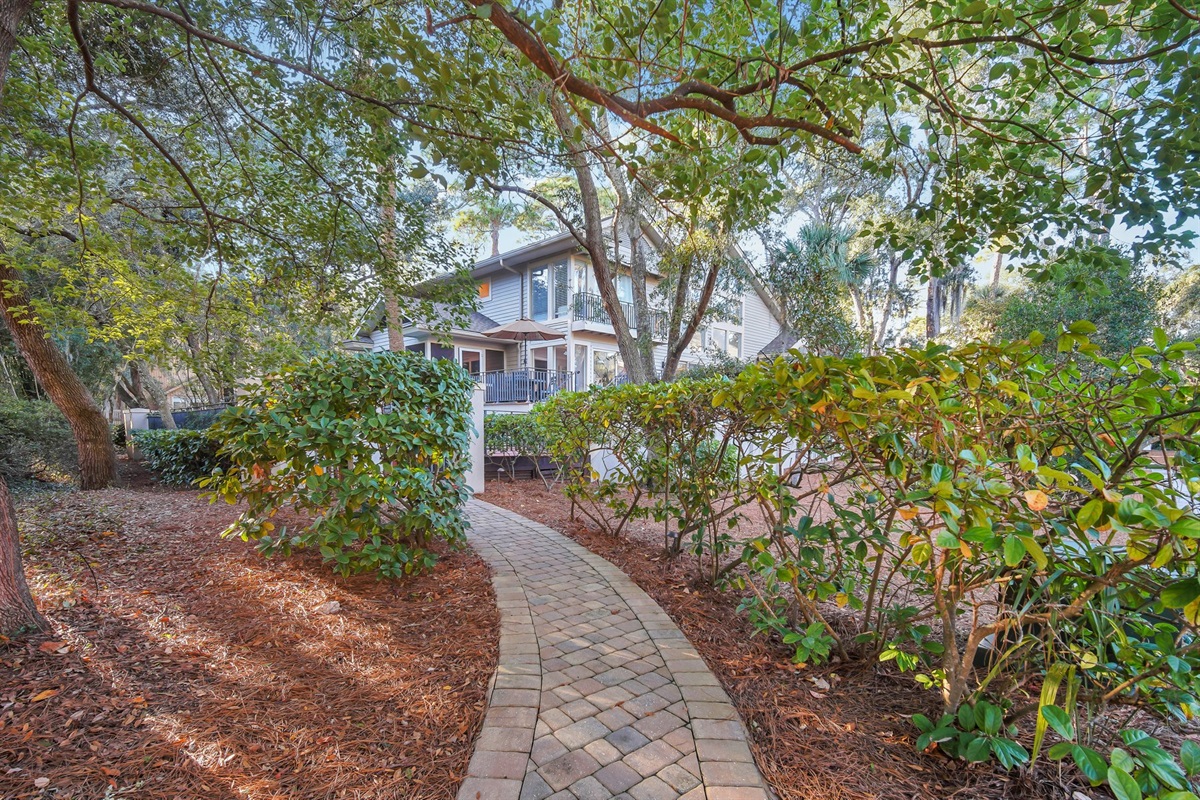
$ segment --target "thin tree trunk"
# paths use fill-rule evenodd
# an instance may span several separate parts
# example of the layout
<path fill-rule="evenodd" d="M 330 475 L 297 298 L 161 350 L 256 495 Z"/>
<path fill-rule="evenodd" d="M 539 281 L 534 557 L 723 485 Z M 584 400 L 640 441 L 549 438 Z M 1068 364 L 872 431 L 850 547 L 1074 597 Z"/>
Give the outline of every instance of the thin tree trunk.
<path fill-rule="evenodd" d="M 395 169 L 394 161 L 390 157 L 386 165 L 381 170 L 381 176 L 386 181 L 380 209 L 381 232 L 380 236 L 381 250 L 390 267 L 396 267 L 395 237 L 394 226 L 395 226 L 397 189 L 394 175 Z M 389 350 L 395 352 L 404 351 L 403 321 L 395 291 L 394 282 L 389 279 L 384 282 L 385 315 L 387 324 Z"/>
<path fill-rule="evenodd" d="M 941 283 L 938 277 L 930 276 L 927 289 L 926 320 L 926 335 L 927 341 L 932 341 L 937 339 L 941 332 Z"/>
<path fill-rule="evenodd" d="M 873 345 L 873 353 L 881 352 L 886 336 L 887 328 L 889 324 L 892 310 L 892 306 L 895 301 L 895 297 L 900 259 L 894 251 L 889 257 L 889 277 L 884 306 L 879 326 L 875 334 Z"/>
<path fill-rule="evenodd" d="M 116 460 L 109 425 L 88 390 L 75 374 L 64 356 L 48 337 L 41 325 L 29 316 L 29 302 L 23 292 L 18 290 L 18 275 L 6 260 L 4 247 L 0 244 L 0 312 L 19 351 L 26 361 L 38 382 L 69 422 L 77 445 L 81 488 L 86 490 L 106 488 L 116 481 Z"/>
<path fill-rule="evenodd" d="M 38 611 L 25 579 L 22 567 L 19 536 L 14 505 L 4 477 L 0 473 L 0 635 L 11 638 L 27 630 L 48 629 L 48 624 Z"/>
<path fill-rule="evenodd" d="M 497 219 L 492 222 L 490 231 L 491 241 L 491 256 L 494 257 L 500 255 L 500 237 L 502 224 L 501 220 Z"/>
<path fill-rule="evenodd" d="M 593 271 L 602 303 L 613 324 L 620 352 L 630 379 L 637 384 L 653 381 L 653 375 L 646 372 L 644 364 L 639 355 L 638 346 L 620 303 L 615 284 L 615 275 L 607 250 L 598 193 L 589 162 L 584 151 L 573 144 L 572 137 L 575 127 L 557 91 L 550 92 L 550 105 L 553 118 L 562 135 L 579 186 L 584 215 L 583 245 L 591 258 Z"/>
<path fill-rule="evenodd" d="M 992 294 L 995 295 L 998 293 L 1004 257 L 1004 253 L 997 253 L 992 276 L 991 287 Z"/>
<path fill-rule="evenodd" d="M 0 0 L 0 102 L 2 102 L 3 93 L 8 67 L 12 53 L 16 46 L 16 39 L 20 25 L 32 6 L 32 0 Z"/>

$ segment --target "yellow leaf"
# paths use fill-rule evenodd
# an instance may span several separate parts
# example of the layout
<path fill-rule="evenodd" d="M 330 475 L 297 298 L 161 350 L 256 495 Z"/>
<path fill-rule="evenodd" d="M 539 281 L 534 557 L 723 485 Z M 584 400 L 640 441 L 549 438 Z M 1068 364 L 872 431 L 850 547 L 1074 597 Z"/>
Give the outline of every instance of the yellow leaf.
<path fill-rule="evenodd" d="M 320 465 L 315 465 L 314 468 L 314 474 L 321 477 L 324 473 L 324 468 Z"/>
<path fill-rule="evenodd" d="M 31 697 L 30 702 L 33 703 L 39 702 L 50 698 L 58 694 L 60 690 L 54 689 L 47 689 Z"/>
<path fill-rule="evenodd" d="M 1039 490 L 1029 490 L 1024 493 L 1025 501 L 1030 509 L 1036 512 L 1040 512 L 1047 507 L 1049 499 L 1045 493 Z"/>
<path fill-rule="evenodd" d="M 899 509 L 898 514 L 904 520 L 911 520 L 917 517 L 919 513 L 918 509 L 910 506 Z"/>
<path fill-rule="evenodd" d="M 1051 449 L 1050 454 L 1056 457 L 1061 456 L 1066 452 L 1066 447 L 1061 445 L 1055 447 Z"/>
<path fill-rule="evenodd" d="M 835 595 L 835 602 L 839 608 L 844 608 L 848 604 L 849 598 L 847 594 L 843 592 L 840 592 Z"/>

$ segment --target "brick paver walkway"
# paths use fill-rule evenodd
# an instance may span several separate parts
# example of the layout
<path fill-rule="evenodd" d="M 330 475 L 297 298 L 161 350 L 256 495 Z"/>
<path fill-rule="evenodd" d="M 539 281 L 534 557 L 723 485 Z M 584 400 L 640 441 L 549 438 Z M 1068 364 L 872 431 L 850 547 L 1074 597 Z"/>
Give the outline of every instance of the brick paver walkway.
<path fill-rule="evenodd" d="M 472 500 L 470 542 L 491 567 L 501 619 L 500 654 L 487 714 L 457 800 L 669 800 L 766 800 L 770 798 L 747 745 L 745 731 L 730 700 L 698 654 L 664 611 L 615 566 L 551 529 L 503 509 Z"/>

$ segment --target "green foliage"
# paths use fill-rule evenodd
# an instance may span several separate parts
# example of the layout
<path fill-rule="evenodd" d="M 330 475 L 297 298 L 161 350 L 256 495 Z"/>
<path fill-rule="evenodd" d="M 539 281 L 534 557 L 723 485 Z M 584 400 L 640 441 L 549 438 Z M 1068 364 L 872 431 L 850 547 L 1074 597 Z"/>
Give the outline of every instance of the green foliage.
<path fill-rule="evenodd" d="M 536 457 L 548 453 L 548 444 L 534 416 L 529 414 L 502 414 L 490 413 L 485 416 L 485 446 L 488 454 L 502 453 L 521 456 Z"/>
<path fill-rule="evenodd" d="M 358 355 L 330 353 L 292 367 L 252 388 L 240 405 L 228 411 L 210 430 L 225 443 L 220 452 L 232 465 L 206 482 L 214 499 L 245 501 L 249 507 L 225 533 L 257 541 L 262 552 L 288 554 L 299 548 L 317 548 L 339 574 L 369 571 L 394 579 L 433 568 L 436 561 L 435 540 L 460 545 L 467 525 L 463 508 L 469 492 L 464 477 L 469 464 L 471 378 L 460 366 L 444 360 L 429 360 L 407 352 Z M 280 510 L 294 509 L 313 518 L 308 524 L 276 526 L 272 519 Z"/>
<path fill-rule="evenodd" d="M 796 334 L 806 350 L 815 354 L 845 356 L 863 350 L 865 332 L 857 330 L 850 308 L 849 290 L 859 286 L 874 267 L 874 262 L 865 254 L 850 254 L 850 236 L 848 232 L 823 225 L 808 225 L 801 229 L 794 240 L 786 241 L 768 256 L 769 267 L 766 280 L 784 313 L 784 326 Z"/>
<path fill-rule="evenodd" d="M 1090 338 L 1106 355 L 1117 356 L 1149 342 L 1158 316 L 1158 300 L 1161 290 L 1157 280 L 1119 251 L 1104 247 L 1092 247 L 1076 250 L 1041 267 L 1033 280 L 1000 301 L 989 321 L 999 341 L 1026 339 L 1033 331 L 1057 331 L 1078 320 L 1087 320 L 1097 328 Z"/>
<path fill-rule="evenodd" d="M 1031 754 L 1016 740 L 1017 726 L 1005 722 L 1005 712 L 1001 707 L 982 699 L 972 705 L 964 704 L 955 712 L 942 715 L 936 724 L 922 714 L 913 714 L 912 721 L 920 732 L 915 745 L 919 751 L 935 745 L 950 756 L 974 763 L 995 759 L 1007 770 L 1029 762 Z"/>
<path fill-rule="evenodd" d="M 1117 800 L 1198 800 L 1195 792 L 1200 785 L 1200 745 L 1191 740 L 1184 740 L 1177 761 L 1157 740 L 1136 727 L 1120 731 L 1120 745 L 1112 748 L 1107 758 L 1097 750 L 1079 743 L 1068 711 L 1056 706 L 1044 706 L 1041 711 L 1051 720 L 1050 724 L 1062 739 L 1048 750 L 1049 758 L 1057 761 L 1070 760 L 1093 786 L 1107 785 Z"/>
<path fill-rule="evenodd" d="M 228 468 L 229 462 L 220 452 L 221 440 L 208 430 L 174 429 L 136 431 L 132 434 L 137 450 L 144 457 L 148 468 L 159 475 L 164 483 L 175 486 L 190 487 L 211 476 L 216 470 Z"/>
<path fill-rule="evenodd" d="M 1065 684 L 1071 705 L 1094 716 L 1116 701 L 1187 719 L 1200 709 L 1200 525 L 1194 498 L 1200 490 L 1200 374 L 1186 365 L 1194 343 L 1170 343 L 1162 332 L 1120 359 L 1107 358 L 1089 338 L 1093 325 L 1076 322 L 1058 338 L 1058 358 L 1046 358 L 1041 337 L 1004 345 L 939 346 L 843 359 L 795 355 L 749 365 L 736 378 L 609 389 L 554 398 L 537 410 L 555 448 L 610 460 L 606 475 L 581 475 L 565 489 L 590 520 L 615 534 L 629 518 L 646 517 L 673 522 L 675 535 L 704 531 L 691 545 L 743 592 L 742 609 L 758 629 L 794 647 L 797 662 L 818 663 L 833 656 L 886 660 L 942 694 L 946 715 L 965 715 L 926 730 L 954 729 L 927 740 L 970 760 L 996 759 L 1010 767 L 1029 760 L 1004 719 L 1031 681 L 1044 686 L 1037 742 L 1062 723 L 1049 708 Z M 771 530 L 743 544 L 740 573 L 715 566 L 725 546 L 713 523 L 736 518 L 740 507 L 754 503 Z M 986 714 L 967 720 L 963 707 Z"/>
<path fill-rule="evenodd" d="M 721 562 L 733 546 L 727 530 L 736 519 L 735 508 L 725 502 L 738 484 L 738 453 L 722 430 L 731 415 L 713 402 L 719 388 L 728 383 L 725 377 L 696 378 L 684 377 L 674 381 L 644 385 L 626 384 L 586 392 L 558 394 L 538 406 L 534 412 L 554 455 L 559 461 L 585 464 L 585 469 L 567 480 L 564 487 L 569 498 L 598 528 L 617 536 L 631 518 L 648 518 L 664 524 L 664 549 L 677 555 L 686 546 L 700 560 L 708 557 L 708 577 L 714 581 L 727 565 Z M 592 468 L 593 459 L 608 465 L 603 476 Z"/>
<path fill-rule="evenodd" d="M 75 444 L 72 432 L 64 417 L 52 403 L 42 400 L 21 400 L 0 396 L 0 472 L 8 479 L 40 478 L 61 480 L 74 471 L 76 460 Z"/>

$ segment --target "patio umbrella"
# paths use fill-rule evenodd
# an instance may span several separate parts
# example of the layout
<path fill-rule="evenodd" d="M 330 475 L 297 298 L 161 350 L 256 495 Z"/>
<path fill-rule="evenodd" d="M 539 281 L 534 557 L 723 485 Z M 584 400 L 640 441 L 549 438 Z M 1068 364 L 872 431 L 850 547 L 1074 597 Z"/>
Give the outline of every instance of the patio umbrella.
<path fill-rule="evenodd" d="M 544 341 L 564 338 L 563 332 L 555 330 L 538 322 L 526 318 L 522 318 L 485 331 L 482 334 L 491 338 L 525 342 L 530 341 Z"/>
<path fill-rule="evenodd" d="M 482 334 L 491 338 L 527 343 L 519 352 L 522 364 L 527 363 L 528 359 L 528 341 L 546 341 L 564 338 L 564 333 L 527 318 L 521 318 L 485 331 Z"/>

